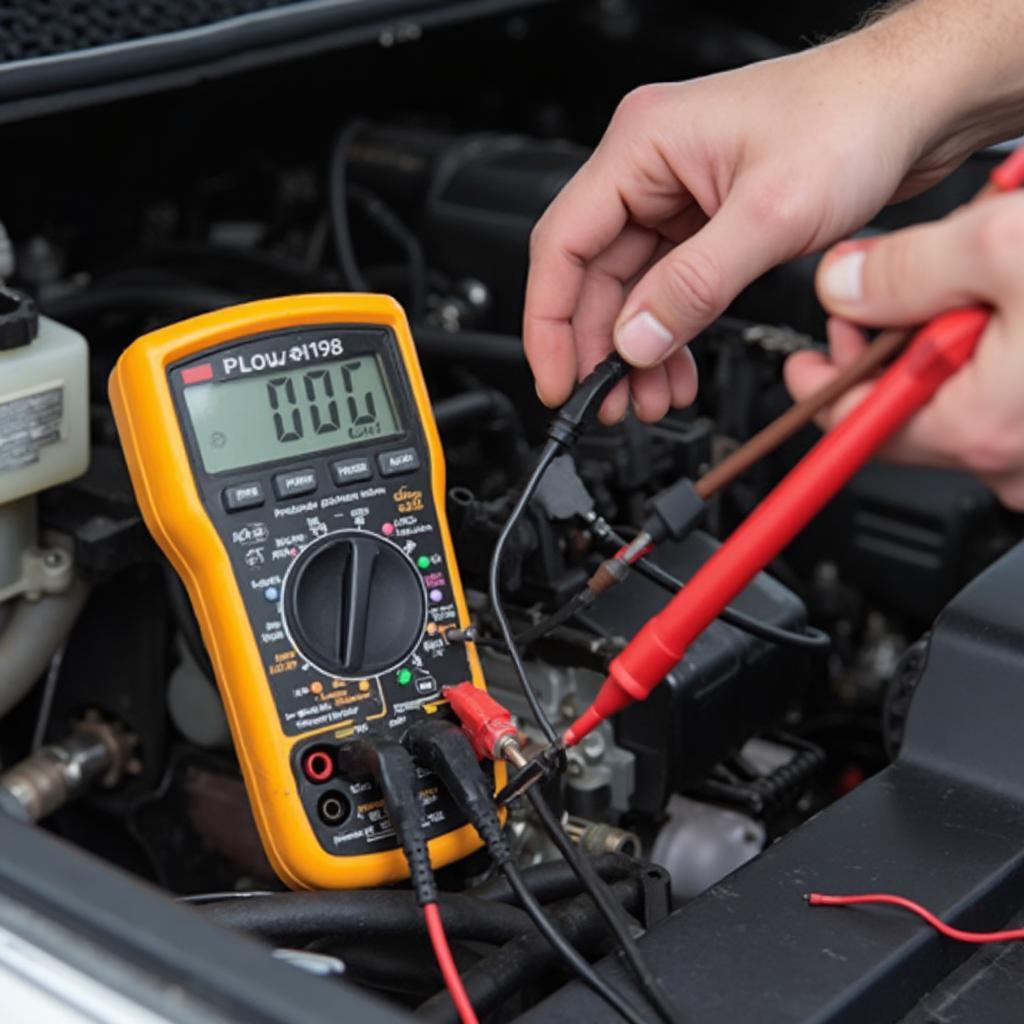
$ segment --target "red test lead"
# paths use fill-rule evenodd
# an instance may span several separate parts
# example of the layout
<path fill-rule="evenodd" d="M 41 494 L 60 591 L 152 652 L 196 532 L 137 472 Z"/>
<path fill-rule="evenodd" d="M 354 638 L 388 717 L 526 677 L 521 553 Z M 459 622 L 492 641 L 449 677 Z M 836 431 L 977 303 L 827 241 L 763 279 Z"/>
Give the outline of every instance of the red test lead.
<path fill-rule="evenodd" d="M 575 745 L 596 726 L 634 701 L 645 699 L 661 679 L 678 663 L 692 642 L 759 571 L 771 562 L 864 464 L 930 398 L 948 378 L 969 360 L 989 319 L 989 309 L 972 307 L 944 313 L 920 329 L 902 354 L 878 380 L 870 394 L 838 426 L 815 445 L 658 615 L 650 619 L 610 666 L 609 673 L 592 705 L 564 733 L 565 746 Z"/>

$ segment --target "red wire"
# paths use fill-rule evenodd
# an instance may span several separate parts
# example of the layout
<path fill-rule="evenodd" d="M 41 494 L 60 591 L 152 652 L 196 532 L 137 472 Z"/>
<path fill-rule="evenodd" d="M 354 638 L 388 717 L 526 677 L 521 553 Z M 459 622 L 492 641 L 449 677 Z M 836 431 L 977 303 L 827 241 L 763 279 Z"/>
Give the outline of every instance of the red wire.
<path fill-rule="evenodd" d="M 806 898 L 811 906 L 846 906 L 862 904 L 886 904 L 900 907 L 917 915 L 942 934 L 957 941 L 979 944 L 1024 940 L 1024 928 L 992 932 L 978 932 L 961 930 L 947 924 L 925 908 L 910 899 L 891 894 L 833 895 L 813 893 Z"/>
<path fill-rule="evenodd" d="M 462 1024 L 478 1024 L 478 1018 L 466 992 L 449 947 L 438 905 L 434 902 L 423 905 L 423 912 L 428 932 L 437 962 Z"/>

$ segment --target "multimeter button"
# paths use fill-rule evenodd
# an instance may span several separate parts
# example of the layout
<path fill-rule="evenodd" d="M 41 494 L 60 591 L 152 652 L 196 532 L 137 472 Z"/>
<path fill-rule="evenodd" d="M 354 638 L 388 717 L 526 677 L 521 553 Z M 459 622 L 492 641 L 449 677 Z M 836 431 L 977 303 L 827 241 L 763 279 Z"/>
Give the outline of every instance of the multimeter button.
<path fill-rule="evenodd" d="M 382 476 L 392 476 L 411 472 L 420 468 L 419 454 L 415 448 L 411 447 L 380 453 L 377 458 Z"/>
<path fill-rule="evenodd" d="M 278 499 L 284 499 L 304 495 L 315 491 L 317 487 L 317 477 L 314 469 L 310 468 L 275 475 L 273 481 L 274 489 Z"/>
<path fill-rule="evenodd" d="M 331 464 L 331 471 L 335 485 L 342 486 L 352 483 L 366 482 L 373 477 L 373 470 L 368 458 L 352 458 L 336 461 Z"/>
<path fill-rule="evenodd" d="M 264 494 L 261 482 L 255 481 L 228 487 L 223 491 L 222 498 L 225 509 L 229 512 L 234 512 L 261 506 L 264 502 Z"/>

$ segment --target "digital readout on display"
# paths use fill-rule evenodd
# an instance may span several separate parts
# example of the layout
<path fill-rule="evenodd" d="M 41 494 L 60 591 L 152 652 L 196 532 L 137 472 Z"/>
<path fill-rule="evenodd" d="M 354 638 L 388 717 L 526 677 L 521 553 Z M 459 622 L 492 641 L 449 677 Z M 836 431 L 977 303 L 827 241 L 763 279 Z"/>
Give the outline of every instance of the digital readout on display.
<path fill-rule="evenodd" d="M 370 354 L 302 369 L 237 380 L 199 383 L 184 387 L 184 396 L 206 472 L 215 473 L 285 458 L 304 455 L 392 436 L 402 431 L 379 357 Z"/>

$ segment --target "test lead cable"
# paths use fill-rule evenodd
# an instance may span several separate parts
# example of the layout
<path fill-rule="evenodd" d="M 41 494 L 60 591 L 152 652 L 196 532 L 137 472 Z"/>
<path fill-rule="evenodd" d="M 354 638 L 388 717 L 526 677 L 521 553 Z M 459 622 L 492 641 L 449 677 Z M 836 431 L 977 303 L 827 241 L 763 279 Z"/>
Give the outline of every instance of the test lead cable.
<path fill-rule="evenodd" d="M 422 909 L 427 931 L 439 969 L 463 1024 L 478 1024 L 478 1018 L 466 992 L 450 949 L 438 904 L 438 891 L 431 864 L 422 820 L 423 813 L 418 796 L 418 779 L 415 764 L 406 749 L 394 739 L 377 738 L 349 740 L 338 748 L 337 767 L 347 776 L 371 776 L 380 787 L 390 820 L 409 865 L 411 882 L 418 902 Z"/>
<path fill-rule="evenodd" d="M 644 1017 L 584 959 L 551 922 L 544 909 L 525 883 L 504 837 L 489 787 L 479 765 L 474 747 L 460 728 L 448 720 L 429 719 L 418 723 L 409 729 L 404 741 L 418 762 L 438 776 L 462 812 L 478 831 L 496 865 L 505 877 L 520 904 L 552 947 L 581 980 L 631 1024 L 644 1024 Z M 486 714 L 490 716 L 493 698 L 486 705 Z M 668 1016 L 665 1024 L 675 1024 L 675 1016 Z M 644 967 L 645 979 L 654 977 Z M 598 909 L 606 913 L 599 902 Z"/>
<path fill-rule="evenodd" d="M 599 364 L 576 388 L 570 398 L 557 412 L 548 429 L 548 439 L 530 476 L 503 527 L 494 548 L 489 568 L 489 594 L 491 606 L 512 662 L 518 682 L 535 720 L 550 743 L 557 743 L 558 735 L 529 681 L 512 628 L 505 613 L 501 593 L 501 568 L 508 541 L 517 528 L 546 471 L 561 452 L 572 448 L 580 434 L 596 422 L 600 406 L 616 383 L 625 377 L 630 367 L 618 356 L 614 355 Z"/>

